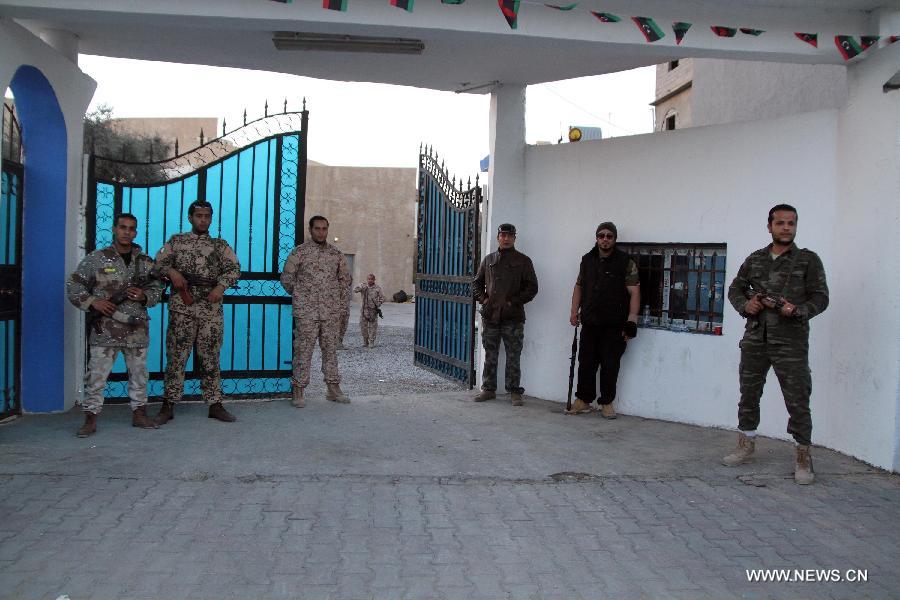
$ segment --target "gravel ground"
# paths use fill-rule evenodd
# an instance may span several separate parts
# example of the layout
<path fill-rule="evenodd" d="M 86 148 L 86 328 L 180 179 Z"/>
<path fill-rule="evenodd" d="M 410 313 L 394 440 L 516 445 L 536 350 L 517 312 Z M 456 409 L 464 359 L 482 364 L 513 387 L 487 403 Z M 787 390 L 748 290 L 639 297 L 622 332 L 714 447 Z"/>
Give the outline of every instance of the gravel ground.
<path fill-rule="evenodd" d="M 413 365 L 413 333 L 414 305 L 387 303 L 382 307 L 386 318 L 380 323 L 375 348 L 363 347 L 358 323 L 359 305 L 355 303 L 351 308 L 351 320 L 344 342 L 346 349 L 338 352 L 342 389 L 349 395 L 391 395 L 420 394 L 435 391 L 453 391 L 466 390 L 464 386 L 442 378 L 426 370 Z M 320 351 L 317 347 L 313 354 L 311 383 L 306 390 L 307 397 L 324 393 L 325 386 L 320 373 L 321 361 Z"/>

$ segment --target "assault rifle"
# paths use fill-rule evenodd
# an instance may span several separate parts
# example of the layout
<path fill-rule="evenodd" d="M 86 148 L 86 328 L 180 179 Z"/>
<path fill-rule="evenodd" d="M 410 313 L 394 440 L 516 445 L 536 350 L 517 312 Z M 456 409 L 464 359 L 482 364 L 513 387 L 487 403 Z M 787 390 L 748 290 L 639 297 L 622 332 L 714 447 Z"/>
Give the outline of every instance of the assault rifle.
<path fill-rule="evenodd" d="M 127 291 L 128 287 L 136 287 L 145 290 L 152 286 L 154 281 L 158 279 L 152 271 L 151 275 L 136 282 L 131 281 L 123 288 L 117 291 L 111 296 L 107 300 L 117 306 L 117 307 L 128 300 Z M 86 318 L 86 331 L 90 332 L 92 328 L 98 334 L 102 333 L 101 320 L 105 315 L 92 307 L 88 311 Z M 147 319 L 124 314 L 118 308 L 109 318 L 121 323 L 133 326 Z"/>
<path fill-rule="evenodd" d="M 784 297 L 771 293 L 765 288 L 752 282 L 750 282 L 748 286 L 744 290 L 745 297 L 749 299 L 757 298 L 761 301 L 773 304 L 775 309 L 779 310 L 785 305 L 785 301 Z"/>
<path fill-rule="evenodd" d="M 187 283 L 186 287 L 177 291 L 183 302 L 187 306 L 191 306 L 195 301 L 193 296 L 188 290 L 189 287 L 203 287 L 212 288 L 218 286 L 218 281 L 212 278 L 207 278 L 196 275 L 186 274 L 182 274 Z"/>

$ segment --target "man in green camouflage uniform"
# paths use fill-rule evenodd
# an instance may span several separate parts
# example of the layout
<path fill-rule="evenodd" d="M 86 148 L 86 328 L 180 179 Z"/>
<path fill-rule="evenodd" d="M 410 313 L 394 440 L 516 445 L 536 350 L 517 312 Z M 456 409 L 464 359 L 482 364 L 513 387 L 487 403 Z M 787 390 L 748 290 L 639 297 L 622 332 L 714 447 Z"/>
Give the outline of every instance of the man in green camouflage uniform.
<path fill-rule="evenodd" d="M 520 355 L 523 347 L 525 314 L 524 305 L 532 300 L 538 294 L 538 283 L 531 259 L 515 249 L 516 229 L 510 222 L 498 226 L 498 250 L 485 256 L 473 281 L 473 295 L 481 305 L 482 324 L 481 329 L 482 344 L 485 349 L 481 391 L 474 399 L 476 403 L 496 398 L 498 357 L 501 339 L 506 351 L 505 386 L 513 406 L 522 406 L 524 389 L 521 385 Z"/>
<path fill-rule="evenodd" d="M 768 218 L 768 230 L 772 237 L 772 244 L 751 254 L 744 262 L 729 289 L 729 300 L 736 310 L 747 319 L 745 333 L 741 342 L 739 422 L 737 427 L 740 431 L 736 450 L 722 459 L 725 466 L 736 466 L 750 459 L 755 451 L 755 437 L 760 418 L 760 399 L 768 370 L 772 366 L 780 383 L 789 417 L 787 430 L 796 440 L 795 482 L 806 485 L 815 481 L 810 452 L 812 425 L 809 403 L 812 385 L 808 359 L 809 320 L 826 309 L 829 301 L 825 272 L 820 258 L 813 251 L 798 248 L 794 242 L 797 224 L 797 210 L 790 205 L 782 204 L 771 208 Z"/>
<path fill-rule="evenodd" d="M 342 316 L 348 301 L 350 275 L 345 257 L 339 250 L 327 242 L 329 223 L 325 217 L 315 216 L 309 220 L 310 239 L 294 248 L 286 260 L 280 280 L 286 292 L 291 295 L 293 320 L 292 405 L 298 408 L 305 406 L 304 390 L 310 382 L 310 368 L 314 345 L 318 339 L 322 354 L 322 369 L 327 389 L 326 399 L 337 403 L 350 403 L 350 398 L 341 390 L 337 354 Z"/>
<path fill-rule="evenodd" d="M 156 421 L 163 425 L 174 418 L 174 404 L 181 400 L 184 389 L 185 368 L 195 342 L 197 350 L 195 358 L 200 368 L 202 397 L 209 408 L 208 417 L 230 423 L 237 419 L 222 406 L 219 357 L 223 334 L 223 314 L 222 301 L 225 290 L 235 284 L 240 276 L 240 264 L 233 250 L 225 240 L 211 237 L 208 232 L 213 212 L 212 206 L 204 200 L 196 200 L 189 206 L 188 217 L 192 227 L 192 232 L 173 235 L 160 250 L 156 258 L 158 271 L 169 278 L 173 289 L 169 299 L 169 317 L 166 340 L 167 363 L 165 377 L 165 400 Z"/>
<path fill-rule="evenodd" d="M 137 233 L 137 219 L 131 214 L 124 213 L 115 216 L 113 230 L 113 244 L 106 248 L 92 252 L 81 261 L 66 283 L 66 291 L 69 301 L 78 308 L 89 313 L 89 356 L 82 405 L 85 415 L 85 424 L 75 432 L 78 437 L 86 437 L 95 433 L 97 417 L 102 409 L 105 383 L 119 351 L 124 355 L 128 373 L 128 387 L 133 426 L 143 428 L 156 428 L 156 424 L 146 415 L 147 389 L 147 349 L 149 341 L 149 319 L 146 308 L 158 303 L 164 286 L 151 272 L 154 266 L 151 258 L 141 252 L 141 247 L 132 243 Z"/>
<path fill-rule="evenodd" d="M 364 344 L 364 347 L 374 346 L 378 327 L 378 315 L 380 306 L 386 301 L 381 287 L 375 283 L 376 280 L 374 274 L 369 274 L 367 278 L 367 283 L 357 286 L 353 291 L 362 294 L 362 299 L 360 315 L 360 328 Z"/>

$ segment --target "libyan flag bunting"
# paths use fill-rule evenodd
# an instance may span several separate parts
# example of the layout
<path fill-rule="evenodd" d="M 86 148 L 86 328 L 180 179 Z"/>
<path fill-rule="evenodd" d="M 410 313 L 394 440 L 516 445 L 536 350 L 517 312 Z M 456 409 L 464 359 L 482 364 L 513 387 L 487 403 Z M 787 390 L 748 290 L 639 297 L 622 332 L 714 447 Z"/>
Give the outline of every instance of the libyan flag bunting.
<path fill-rule="evenodd" d="M 511 29 L 517 29 L 517 18 L 520 4 L 519 0 L 498 0 L 498 5 L 500 9 Z"/>
<path fill-rule="evenodd" d="M 688 30 L 689 30 L 692 24 L 687 22 L 674 22 L 672 26 L 674 32 L 677 45 L 681 45 L 680 44 Z"/>
<path fill-rule="evenodd" d="M 795 36 L 802 41 L 806 42 L 814 47 L 817 47 L 817 40 L 818 34 L 812 33 L 805 33 L 795 32 Z"/>
<path fill-rule="evenodd" d="M 615 23 L 621 21 L 621 17 L 618 16 L 611 13 L 602 12 L 590 11 L 592 15 L 593 15 L 602 22 L 611 23 Z"/>
<path fill-rule="evenodd" d="M 396 7 L 401 8 L 409 12 L 413 11 L 414 0 L 391 0 L 391 5 Z"/>
<path fill-rule="evenodd" d="M 347 0 L 323 0 L 323 8 L 331 10 L 343 11 L 347 11 Z"/>
<path fill-rule="evenodd" d="M 636 24 L 643 34 L 647 42 L 653 42 L 657 41 L 665 36 L 664 32 L 659 27 L 652 18 L 644 17 L 632 17 L 632 21 Z"/>

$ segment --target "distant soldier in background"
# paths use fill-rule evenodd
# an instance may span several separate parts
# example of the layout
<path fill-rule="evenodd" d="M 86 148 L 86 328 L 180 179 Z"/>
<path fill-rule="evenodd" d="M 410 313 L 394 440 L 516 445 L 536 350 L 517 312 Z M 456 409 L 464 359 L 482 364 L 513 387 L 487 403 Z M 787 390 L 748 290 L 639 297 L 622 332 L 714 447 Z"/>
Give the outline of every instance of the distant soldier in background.
<path fill-rule="evenodd" d="M 380 315 L 380 306 L 386 301 L 381 287 L 375 283 L 376 279 L 374 274 L 369 274 L 367 278 L 367 283 L 357 286 L 353 292 L 362 294 L 362 300 L 360 316 L 360 328 L 364 344 L 364 347 L 374 346 L 378 327 L 378 319 Z"/>
<path fill-rule="evenodd" d="M 318 339 L 322 354 L 322 369 L 327 388 L 326 399 L 337 403 L 350 403 L 350 398 L 341 390 L 336 349 L 339 342 L 341 323 L 348 301 L 350 276 L 346 260 L 342 252 L 327 242 L 329 223 L 324 216 L 314 216 L 309 221 L 310 239 L 294 248 L 286 260 L 280 280 L 286 292 L 291 295 L 294 330 L 292 368 L 292 406 L 299 408 L 305 407 L 304 389 L 310 382 L 310 369 L 314 345 Z"/>
<path fill-rule="evenodd" d="M 164 286 L 151 272 L 154 266 L 151 258 L 141 252 L 141 247 L 133 243 L 137 233 L 137 218 L 130 214 L 123 213 L 115 216 L 113 230 L 113 244 L 106 248 L 92 252 L 81 261 L 66 283 L 67 297 L 72 304 L 88 313 L 89 353 L 82 406 L 85 414 L 85 422 L 76 432 L 77 437 L 88 437 L 96 432 L 96 420 L 102 409 L 105 383 L 119 352 L 125 357 L 128 374 L 128 387 L 133 427 L 156 428 L 156 424 L 146 414 L 147 390 L 147 349 L 149 341 L 149 318 L 146 308 L 158 303 Z"/>
<path fill-rule="evenodd" d="M 157 254 L 157 270 L 171 281 L 173 292 L 169 299 L 169 318 L 166 339 L 167 362 L 165 376 L 165 399 L 156 420 L 160 425 L 174 419 L 174 406 L 183 397 L 185 368 L 195 342 L 197 349 L 195 359 L 201 368 L 201 387 L 203 400 L 209 406 L 208 417 L 225 422 L 233 422 L 237 419 L 225 409 L 221 402 L 220 355 L 223 333 L 223 313 L 222 302 L 225 290 L 235 284 L 240 276 L 240 265 L 235 253 L 224 239 L 211 237 L 208 232 L 213 214 L 212 205 L 204 200 L 196 200 L 189 205 L 188 216 L 193 231 L 172 236 Z"/>

